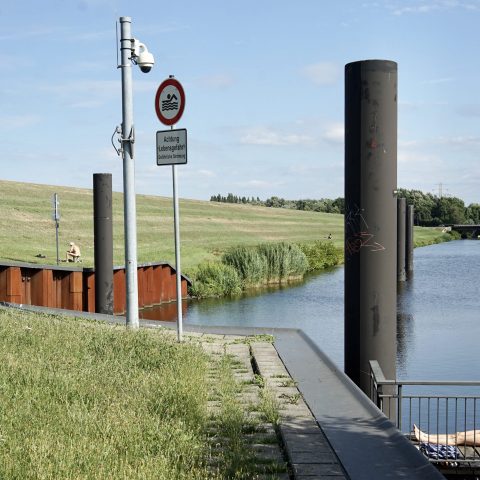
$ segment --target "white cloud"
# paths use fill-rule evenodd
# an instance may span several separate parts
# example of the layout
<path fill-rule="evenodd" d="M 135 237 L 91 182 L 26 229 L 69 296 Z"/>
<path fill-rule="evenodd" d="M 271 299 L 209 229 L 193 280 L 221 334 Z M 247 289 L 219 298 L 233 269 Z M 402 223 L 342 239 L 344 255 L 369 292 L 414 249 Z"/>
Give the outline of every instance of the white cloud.
<path fill-rule="evenodd" d="M 60 97 L 69 101 L 69 105 L 75 108 L 94 108 L 104 104 L 112 98 L 118 97 L 121 93 L 121 79 L 116 80 L 89 80 L 67 81 L 63 83 L 52 84 L 54 83 L 40 85 L 38 89 L 42 92 L 50 94 L 54 93 L 56 97 Z M 158 86 L 158 82 L 147 80 L 136 80 L 133 85 L 134 93 L 152 93 L 153 96 Z"/>
<path fill-rule="evenodd" d="M 92 73 L 97 77 L 99 72 L 106 69 L 106 68 L 110 69 L 110 65 L 106 65 L 105 62 L 88 60 L 89 61 L 81 61 L 77 62 L 75 61 L 64 66 L 66 72 L 70 73 L 79 74 Z"/>
<path fill-rule="evenodd" d="M 105 40 L 109 39 L 114 38 L 115 32 L 113 28 L 112 29 L 100 31 L 92 32 L 86 32 L 78 34 L 72 35 L 70 38 L 71 41 L 78 41 L 97 42 L 101 40 Z"/>
<path fill-rule="evenodd" d="M 331 62 L 319 62 L 321 63 L 312 64 L 305 67 L 302 71 L 303 76 L 304 76 L 315 84 L 320 86 L 329 85 L 335 84 L 338 80 L 340 76 L 340 69 L 338 65 Z"/>
<path fill-rule="evenodd" d="M 216 175 L 213 171 L 204 169 L 201 169 L 196 172 L 201 176 L 211 178 L 216 177 Z"/>
<path fill-rule="evenodd" d="M 239 142 L 243 144 L 254 145 L 283 146 L 294 145 L 310 145 L 313 143 L 313 139 L 307 135 L 293 134 L 289 133 L 289 134 L 271 129 L 266 127 L 259 127 L 248 130 L 241 138 Z"/>
<path fill-rule="evenodd" d="M 87 80 L 85 81 L 75 81 L 58 84 L 47 84 L 40 86 L 40 90 L 57 94 L 68 96 L 79 93 L 83 93 L 85 92 L 90 94 L 99 93 L 103 95 L 108 94 L 117 95 L 121 87 L 121 83 L 120 80 Z"/>
<path fill-rule="evenodd" d="M 336 144 L 344 144 L 344 124 L 336 123 L 329 126 L 323 135 L 322 138 L 328 142 Z"/>
<path fill-rule="evenodd" d="M 271 189 L 271 188 L 279 186 L 283 184 L 283 182 L 274 182 L 255 179 L 253 179 L 248 181 L 242 182 L 237 182 L 236 184 L 237 186 L 249 188 L 249 187 L 263 189 Z"/>
<path fill-rule="evenodd" d="M 29 114 L 24 115 L 6 115 L 0 116 L 0 128 L 11 129 L 22 128 L 37 124 L 41 122 L 41 117 L 37 115 Z"/>
<path fill-rule="evenodd" d="M 445 101 L 427 102 L 419 101 L 415 102 L 407 101 L 399 101 L 399 108 L 403 111 L 415 111 L 420 109 L 424 109 L 432 107 L 444 107 L 449 105 L 449 102 Z M 423 82 L 426 84 L 427 82 Z"/>
<path fill-rule="evenodd" d="M 421 142 L 417 140 L 398 140 L 398 147 L 399 149 L 408 148 L 417 147 L 421 145 Z"/>
<path fill-rule="evenodd" d="M 102 104 L 102 102 L 97 100 L 84 100 L 86 101 L 81 101 L 70 104 L 69 107 L 74 108 L 87 109 L 91 109 L 100 107 Z"/>
<path fill-rule="evenodd" d="M 8 31 L 4 28 L 2 34 L 0 34 L 0 41 L 4 41 L 21 40 L 28 38 L 40 37 L 47 36 L 58 35 L 63 33 L 67 30 L 65 28 L 47 27 L 42 27 L 38 28 L 26 29 L 23 28 L 18 30 L 12 31 Z"/>
<path fill-rule="evenodd" d="M 198 78 L 197 82 L 200 86 L 208 88 L 219 89 L 227 88 L 234 84 L 234 79 L 231 75 L 223 73 L 219 73 L 221 74 L 216 74 L 205 76 Z"/>
<path fill-rule="evenodd" d="M 480 146 L 480 136 L 472 135 L 458 135 L 456 136 L 440 136 L 418 140 L 402 140 L 398 142 L 399 150 L 408 149 L 410 150 L 422 148 L 431 150 L 437 147 L 441 146 L 443 151 L 445 146 L 456 147 L 472 147 Z"/>
<path fill-rule="evenodd" d="M 134 92 L 156 92 L 160 84 L 160 82 L 159 81 L 149 80 L 140 80 L 136 79 L 133 85 L 133 88 Z M 114 94 L 118 94 L 117 90 Z"/>
<path fill-rule="evenodd" d="M 421 84 L 423 84 L 432 85 L 444 83 L 450 83 L 454 81 L 455 79 L 450 77 L 446 77 L 444 78 L 433 79 L 422 81 Z"/>
<path fill-rule="evenodd" d="M 426 154 L 417 152 L 407 152 L 402 150 L 398 152 L 397 160 L 399 164 L 405 164 L 418 166 L 421 165 L 427 165 L 431 166 L 438 165 L 440 161 L 438 157 L 434 155 L 430 154 Z"/>
<path fill-rule="evenodd" d="M 459 136 L 449 137 L 439 137 L 438 142 L 445 145 L 449 145 L 458 147 L 469 146 L 476 146 L 480 145 L 480 136 Z"/>
<path fill-rule="evenodd" d="M 478 3 L 468 2 L 457 0 L 422 0 L 411 3 L 409 6 L 405 6 L 405 2 L 400 2 L 387 4 L 387 8 L 391 10 L 393 14 L 398 16 L 406 14 L 427 14 L 438 11 L 443 11 L 455 9 L 459 9 L 471 11 L 480 11 L 480 6 Z"/>

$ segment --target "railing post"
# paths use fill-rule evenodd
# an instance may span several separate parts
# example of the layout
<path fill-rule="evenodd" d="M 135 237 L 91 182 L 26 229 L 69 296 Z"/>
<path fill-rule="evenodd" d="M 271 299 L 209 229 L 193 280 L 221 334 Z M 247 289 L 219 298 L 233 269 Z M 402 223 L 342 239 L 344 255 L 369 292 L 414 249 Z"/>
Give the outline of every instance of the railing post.
<path fill-rule="evenodd" d="M 402 385 L 398 383 L 397 388 L 397 426 L 398 430 L 402 431 Z"/>
<path fill-rule="evenodd" d="M 383 405 L 383 386 L 377 384 L 377 385 L 376 406 L 383 412 L 384 412 Z"/>

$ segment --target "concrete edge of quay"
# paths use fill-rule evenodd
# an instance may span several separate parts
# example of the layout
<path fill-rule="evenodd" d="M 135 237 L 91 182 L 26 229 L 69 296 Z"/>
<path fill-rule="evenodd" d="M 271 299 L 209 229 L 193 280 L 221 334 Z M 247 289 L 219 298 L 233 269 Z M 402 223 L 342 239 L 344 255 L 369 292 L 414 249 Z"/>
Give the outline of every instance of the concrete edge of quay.
<path fill-rule="evenodd" d="M 219 338 L 227 336 L 252 336 L 266 334 L 274 336 L 274 347 L 265 349 L 260 342 L 258 348 L 252 345 L 252 354 L 260 372 L 273 387 L 275 394 L 275 380 L 278 376 L 279 368 L 284 368 L 303 398 L 301 402 L 283 404 L 280 411 L 281 421 L 279 429 L 293 476 L 297 479 L 317 478 L 365 480 L 390 478 L 429 480 L 445 478 L 428 461 L 395 427 L 389 420 L 302 330 L 296 329 L 253 327 L 205 326 L 185 324 L 185 333 L 215 335 Z M 125 325 L 125 317 L 0 302 L 0 308 L 13 308 L 47 314 L 58 314 L 117 324 Z M 176 323 L 146 320 L 140 320 L 140 327 L 175 329 Z"/>

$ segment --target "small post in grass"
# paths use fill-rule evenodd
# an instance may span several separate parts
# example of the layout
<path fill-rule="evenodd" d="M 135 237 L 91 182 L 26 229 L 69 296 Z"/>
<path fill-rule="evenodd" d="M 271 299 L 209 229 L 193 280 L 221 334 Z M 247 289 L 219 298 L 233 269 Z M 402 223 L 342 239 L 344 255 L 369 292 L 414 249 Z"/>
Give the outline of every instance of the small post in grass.
<path fill-rule="evenodd" d="M 55 222 L 56 232 L 56 262 L 58 266 L 60 261 L 59 258 L 59 223 L 60 217 L 59 204 L 58 195 L 59 194 L 55 193 L 52 197 L 52 205 L 53 209 L 52 214 L 52 218 Z"/>

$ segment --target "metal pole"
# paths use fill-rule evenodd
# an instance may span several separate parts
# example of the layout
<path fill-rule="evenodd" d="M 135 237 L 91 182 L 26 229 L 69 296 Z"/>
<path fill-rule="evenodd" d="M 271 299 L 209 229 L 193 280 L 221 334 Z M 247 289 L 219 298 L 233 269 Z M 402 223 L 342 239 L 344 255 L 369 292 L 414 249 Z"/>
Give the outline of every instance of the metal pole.
<path fill-rule="evenodd" d="M 397 281 L 402 282 L 406 281 L 405 257 L 406 253 L 406 198 L 397 198 Z"/>
<path fill-rule="evenodd" d="M 347 64 L 345 68 L 345 372 L 365 393 L 369 395 L 369 360 L 377 360 L 388 379 L 396 379 L 396 283 L 397 211 L 396 203 L 397 163 L 397 64 L 391 61 L 377 60 L 367 60 Z M 396 420 L 395 411 L 389 410 L 392 421 Z"/>
<path fill-rule="evenodd" d="M 122 137 L 124 204 L 125 257 L 126 277 L 126 322 L 128 328 L 139 328 L 138 301 L 137 253 L 136 212 L 134 174 L 133 146 L 134 136 L 131 57 L 132 41 L 130 17 L 120 17 L 121 33 L 120 43 L 121 55 L 122 87 Z"/>
<path fill-rule="evenodd" d="M 58 198 L 58 194 L 54 192 L 53 199 L 53 218 L 55 222 L 56 236 L 56 262 L 58 266 L 60 262 L 59 255 L 59 220 L 60 216 L 59 213 Z"/>
<path fill-rule="evenodd" d="M 403 399 L 402 392 L 402 385 L 400 384 L 398 385 L 397 394 L 397 421 L 396 425 L 398 430 L 402 431 L 402 403 Z"/>
<path fill-rule="evenodd" d="M 176 170 L 176 164 L 172 165 L 173 187 L 174 211 L 174 224 L 175 246 L 176 277 L 177 314 L 177 333 L 178 341 L 182 343 L 183 335 L 182 301 L 181 282 L 181 274 L 180 251 L 179 213 L 178 192 Z"/>
<path fill-rule="evenodd" d="M 406 269 L 407 277 L 413 275 L 413 262 L 414 240 L 414 205 L 408 205 L 407 208 L 406 234 Z"/>
<path fill-rule="evenodd" d="M 59 255 L 59 223 L 58 219 L 55 219 L 56 229 L 56 260 L 58 266 L 60 262 Z"/>
<path fill-rule="evenodd" d="M 98 173 L 93 175 L 94 207 L 94 251 L 95 273 L 95 312 L 113 315 L 113 239 L 112 216 L 112 175 L 108 173 Z"/>

